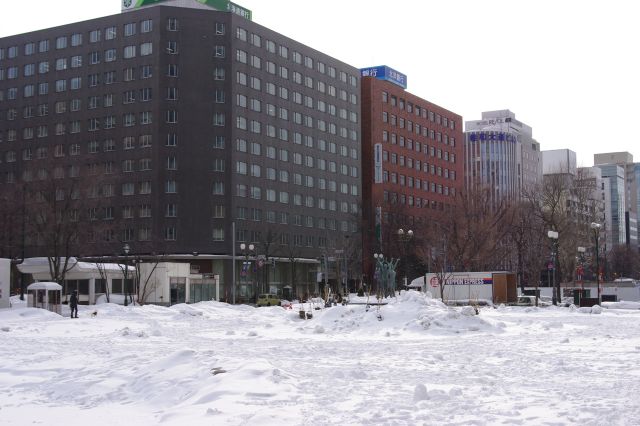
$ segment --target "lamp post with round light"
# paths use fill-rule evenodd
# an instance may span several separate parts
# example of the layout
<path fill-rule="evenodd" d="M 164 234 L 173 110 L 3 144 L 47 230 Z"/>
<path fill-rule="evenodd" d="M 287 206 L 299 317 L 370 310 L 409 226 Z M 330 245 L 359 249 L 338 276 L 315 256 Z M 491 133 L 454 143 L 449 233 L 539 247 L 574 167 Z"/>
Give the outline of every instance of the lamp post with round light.
<path fill-rule="evenodd" d="M 600 277 L 599 254 L 599 234 L 601 226 L 599 223 L 593 222 L 590 226 L 594 233 L 595 244 L 596 264 L 597 291 L 598 304 L 602 303 L 600 302 Z"/>
<path fill-rule="evenodd" d="M 405 232 L 402 228 L 397 230 L 397 235 L 398 239 L 402 245 L 403 253 L 402 252 L 403 260 L 403 275 L 404 273 L 403 283 L 406 289 L 407 283 L 407 266 L 408 266 L 406 250 L 408 242 L 412 239 L 414 235 L 414 231 L 410 230 Z"/>
<path fill-rule="evenodd" d="M 560 286 L 556 287 L 555 273 L 556 269 L 556 263 L 558 243 L 558 239 L 559 235 L 558 232 L 549 230 L 547 235 L 551 242 L 552 250 L 551 254 L 552 260 L 553 285 L 552 292 L 552 301 L 553 305 L 557 305 L 560 294 L 559 287 Z"/>
<path fill-rule="evenodd" d="M 243 265 L 241 271 L 241 277 L 244 277 L 245 281 L 246 286 L 248 282 L 248 275 L 250 267 L 249 256 L 254 252 L 255 248 L 254 244 L 249 244 L 241 243 L 240 248 L 244 257 Z"/>
<path fill-rule="evenodd" d="M 124 262 L 125 262 L 124 269 L 123 289 L 124 299 L 124 306 L 128 306 L 128 294 L 127 290 L 128 272 L 128 255 L 130 251 L 130 247 L 127 243 L 123 247 L 123 251 L 125 255 Z"/>
<path fill-rule="evenodd" d="M 384 291 L 386 288 L 385 275 L 383 272 L 384 256 L 382 253 L 374 253 L 373 256 L 376 262 L 374 278 L 377 278 L 378 284 L 377 292 Z"/>

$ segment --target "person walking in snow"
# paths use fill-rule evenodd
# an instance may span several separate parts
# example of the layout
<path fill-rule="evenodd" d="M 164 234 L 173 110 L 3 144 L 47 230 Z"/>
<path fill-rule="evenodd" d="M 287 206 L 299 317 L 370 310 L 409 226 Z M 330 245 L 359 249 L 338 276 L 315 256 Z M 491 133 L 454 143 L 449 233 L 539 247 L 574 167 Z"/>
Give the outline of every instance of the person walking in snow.
<path fill-rule="evenodd" d="M 70 300 L 71 316 L 71 318 L 78 318 L 78 291 L 75 289 L 72 293 Z M 75 317 L 74 315 L 75 312 Z"/>

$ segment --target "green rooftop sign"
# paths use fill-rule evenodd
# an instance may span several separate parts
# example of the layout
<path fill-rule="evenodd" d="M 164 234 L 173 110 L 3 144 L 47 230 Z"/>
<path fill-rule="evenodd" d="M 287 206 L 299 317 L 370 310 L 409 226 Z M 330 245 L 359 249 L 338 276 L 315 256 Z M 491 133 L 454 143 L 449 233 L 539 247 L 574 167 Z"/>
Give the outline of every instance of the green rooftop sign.
<path fill-rule="evenodd" d="M 247 19 L 252 20 L 252 11 L 227 0 L 193 0 L 217 10 L 234 13 Z M 122 11 L 127 11 L 136 9 L 145 6 L 161 3 L 168 0 L 122 0 Z"/>

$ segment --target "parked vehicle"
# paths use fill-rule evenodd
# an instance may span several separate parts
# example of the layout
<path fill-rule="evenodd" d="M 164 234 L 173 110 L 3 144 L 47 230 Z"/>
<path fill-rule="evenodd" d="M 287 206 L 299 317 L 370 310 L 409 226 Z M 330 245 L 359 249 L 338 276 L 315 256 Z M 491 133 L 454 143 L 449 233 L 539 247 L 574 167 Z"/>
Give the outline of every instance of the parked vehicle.
<path fill-rule="evenodd" d="M 260 294 L 258 297 L 256 305 L 260 307 L 261 306 L 279 306 L 280 304 L 280 298 L 278 295 L 272 294 Z"/>
<path fill-rule="evenodd" d="M 574 298 L 572 297 L 562 297 L 561 302 L 559 305 L 561 306 L 568 307 L 574 304 Z"/>
<path fill-rule="evenodd" d="M 536 300 L 535 296 L 524 295 L 522 296 L 518 296 L 517 303 L 516 301 L 516 306 L 528 306 L 526 307 L 536 306 Z M 539 297 L 537 306 L 540 307 L 546 307 L 551 305 L 551 303 L 543 300 Z"/>

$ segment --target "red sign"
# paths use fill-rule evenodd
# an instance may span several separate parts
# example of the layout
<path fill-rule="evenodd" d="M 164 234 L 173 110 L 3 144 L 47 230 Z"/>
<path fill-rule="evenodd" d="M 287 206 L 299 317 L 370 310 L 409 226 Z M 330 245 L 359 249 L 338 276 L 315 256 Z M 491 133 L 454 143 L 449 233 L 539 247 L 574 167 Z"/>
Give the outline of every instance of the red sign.
<path fill-rule="evenodd" d="M 437 277 L 433 277 L 430 279 L 430 283 L 431 287 L 438 287 L 438 279 Z"/>

